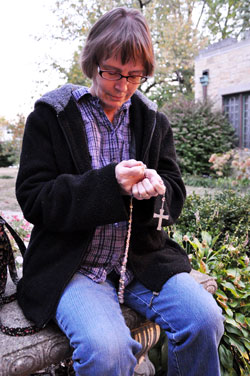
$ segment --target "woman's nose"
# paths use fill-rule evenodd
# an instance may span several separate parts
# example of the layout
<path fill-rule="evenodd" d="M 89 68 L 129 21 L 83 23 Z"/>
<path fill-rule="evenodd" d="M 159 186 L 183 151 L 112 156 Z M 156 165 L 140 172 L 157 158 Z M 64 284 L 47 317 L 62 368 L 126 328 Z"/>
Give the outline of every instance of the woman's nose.
<path fill-rule="evenodd" d="M 117 90 L 124 91 L 127 89 L 128 83 L 127 79 L 125 78 L 121 78 L 121 79 L 115 82 L 115 88 L 117 88 Z"/>

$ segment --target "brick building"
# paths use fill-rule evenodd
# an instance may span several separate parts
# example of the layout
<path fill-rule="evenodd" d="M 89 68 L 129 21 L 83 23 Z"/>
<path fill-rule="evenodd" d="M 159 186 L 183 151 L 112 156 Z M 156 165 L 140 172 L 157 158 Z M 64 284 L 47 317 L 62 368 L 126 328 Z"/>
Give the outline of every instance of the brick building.
<path fill-rule="evenodd" d="M 245 147 L 250 148 L 250 32 L 241 42 L 230 38 L 214 44 L 203 50 L 201 50 L 195 60 L 195 100 L 204 100 L 206 97 L 212 100 L 215 109 L 220 109 L 227 113 L 230 121 L 234 127 L 239 138 L 239 145 L 241 148 Z"/>

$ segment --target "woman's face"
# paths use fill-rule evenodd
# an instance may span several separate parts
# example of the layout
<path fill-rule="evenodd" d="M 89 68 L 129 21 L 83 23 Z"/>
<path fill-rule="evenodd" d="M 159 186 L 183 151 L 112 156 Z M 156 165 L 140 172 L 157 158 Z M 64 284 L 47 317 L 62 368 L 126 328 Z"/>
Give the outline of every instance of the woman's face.
<path fill-rule="evenodd" d="M 137 88 L 138 88 L 139 84 L 134 84 L 127 81 L 126 78 L 122 78 L 116 81 L 110 81 L 101 77 L 96 69 L 93 80 L 92 86 L 90 90 L 91 94 L 99 98 L 103 107 L 105 113 L 111 122 L 112 122 L 115 114 L 120 107 L 133 95 Z M 137 75 L 141 76 L 145 75 L 145 70 L 141 60 L 139 59 L 135 61 L 131 60 L 123 66 L 120 57 L 113 56 L 99 63 L 100 70 L 105 71 L 110 71 L 120 73 L 125 76 L 133 75 Z"/>

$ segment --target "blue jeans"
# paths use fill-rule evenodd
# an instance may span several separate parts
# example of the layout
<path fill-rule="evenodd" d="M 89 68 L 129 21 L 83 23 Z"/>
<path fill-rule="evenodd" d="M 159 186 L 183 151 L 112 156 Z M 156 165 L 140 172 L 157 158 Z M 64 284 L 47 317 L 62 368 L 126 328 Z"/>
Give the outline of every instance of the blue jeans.
<path fill-rule="evenodd" d="M 182 273 L 172 277 L 166 282 L 158 296 L 154 296 L 152 292 L 135 280 L 125 289 L 125 304 L 161 326 L 165 330 L 168 337 L 168 376 L 220 376 L 220 369 L 217 348 L 223 332 L 223 316 L 213 297 L 187 273 Z M 132 376 L 136 363 L 136 355 L 141 349 L 140 344 L 133 340 L 123 318 L 117 297 L 116 289 L 111 281 L 98 284 L 81 274 L 77 272 L 66 288 L 59 302 L 56 314 L 56 320 L 59 326 L 69 339 L 73 350 L 74 368 L 77 376 Z"/>

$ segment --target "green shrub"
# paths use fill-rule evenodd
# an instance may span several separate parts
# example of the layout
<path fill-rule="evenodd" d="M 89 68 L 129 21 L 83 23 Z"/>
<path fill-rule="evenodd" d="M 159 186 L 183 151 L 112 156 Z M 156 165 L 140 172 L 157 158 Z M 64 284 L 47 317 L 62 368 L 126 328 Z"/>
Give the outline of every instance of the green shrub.
<path fill-rule="evenodd" d="M 192 268 L 201 272 L 206 273 L 215 278 L 218 286 L 218 288 L 214 296 L 219 306 L 222 308 L 225 319 L 224 327 L 225 331 L 220 343 L 219 352 L 221 371 L 222 376 L 244 376 L 250 374 L 249 352 L 250 348 L 250 338 L 249 327 L 250 321 L 249 312 L 250 280 L 249 275 L 250 269 L 249 260 L 245 246 L 238 238 L 233 235 L 224 237 L 223 245 L 218 245 L 218 237 L 212 237 L 208 232 L 197 229 L 197 236 L 189 235 L 182 233 L 176 228 L 172 234 L 172 238 L 187 250 Z M 160 338 L 158 342 L 149 353 L 150 360 L 152 361 L 156 369 L 156 375 L 161 376 L 166 375 L 167 349 L 167 339 L 165 334 L 162 329 Z"/>
<path fill-rule="evenodd" d="M 249 329 L 250 319 L 249 315 L 250 301 L 250 280 L 249 275 L 250 269 L 248 248 L 249 250 L 250 208 L 250 194 L 242 196 L 232 190 L 217 194 L 213 198 L 210 194 L 202 197 L 195 194 L 188 196 L 181 217 L 174 226 L 166 229 L 171 237 L 181 245 L 188 253 L 192 268 L 215 277 L 218 287 L 215 296 L 218 305 L 222 308 L 225 319 L 225 331 L 219 347 L 219 353 L 222 376 L 244 376 L 250 374 L 249 352 L 250 348 L 250 336 Z M 160 340 L 150 352 L 150 358 L 155 365 L 158 376 L 166 375 L 166 337 L 162 330 Z"/>
<path fill-rule="evenodd" d="M 195 187 L 213 188 L 224 189 L 228 189 L 240 191 L 244 191 L 250 188 L 250 179 L 241 179 L 236 182 L 234 177 L 225 177 L 203 176 L 193 175 L 187 174 L 183 174 L 183 178 L 185 185 Z"/>
<path fill-rule="evenodd" d="M 235 191 L 231 190 L 227 190 L 213 196 L 206 194 L 202 197 L 196 194 L 195 193 L 187 197 L 182 213 L 175 226 L 183 233 L 189 233 L 198 236 L 201 229 L 210 233 L 212 237 L 218 236 L 218 244 L 222 244 L 225 235 L 230 237 L 233 233 L 244 244 L 247 240 L 249 235 L 250 221 L 250 194 L 240 195 Z"/>
<path fill-rule="evenodd" d="M 209 159 L 212 154 L 225 152 L 233 148 L 236 143 L 235 131 L 225 116 L 219 111 L 215 112 L 212 108 L 212 104 L 208 102 L 202 103 L 197 103 L 184 98 L 180 98 L 165 105 L 162 109 L 168 117 L 173 129 L 179 165 L 183 173 L 188 173 L 200 175 L 204 174 L 209 175 L 213 173 Z"/>
<path fill-rule="evenodd" d="M 169 231 L 173 238 L 187 251 L 193 268 L 216 278 L 218 288 L 215 297 L 222 309 L 225 317 L 225 332 L 220 345 L 219 351 L 222 375 L 227 376 L 245 375 L 250 373 L 249 352 L 250 346 L 249 323 L 249 303 L 250 289 L 249 240 L 250 218 L 250 194 L 240 195 L 236 191 L 228 190 L 215 196 L 207 195 L 201 197 L 195 194 L 188 196 L 182 214 L 176 225 Z"/>
<path fill-rule="evenodd" d="M 249 313 L 250 279 L 249 277 L 250 267 L 245 245 L 234 234 L 230 236 L 225 236 L 221 245 L 218 244 L 217 237 L 212 237 L 210 233 L 200 230 L 196 237 L 184 235 L 176 229 L 172 237 L 182 246 L 186 247 L 193 268 L 203 273 L 207 273 L 215 278 L 218 286 L 215 297 L 223 312 L 225 319 L 225 331 L 219 347 L 219 352 L 222 375 L 226 376 L 230 375 L 235 376 L 240 375 L 244 376 L 249 374 L 250 370 L 249 356 L 250 344 L 250 337 L 249 328 L 250 320 Z"/>
<path fill-rule="evenodd" d="M 0 147 L 0 167 L 8 167 L 12 165 L 13 165 L 14 159 L 15 151 L 9 141 L 4 141 L 6 142 L 1 142 Z"/>

